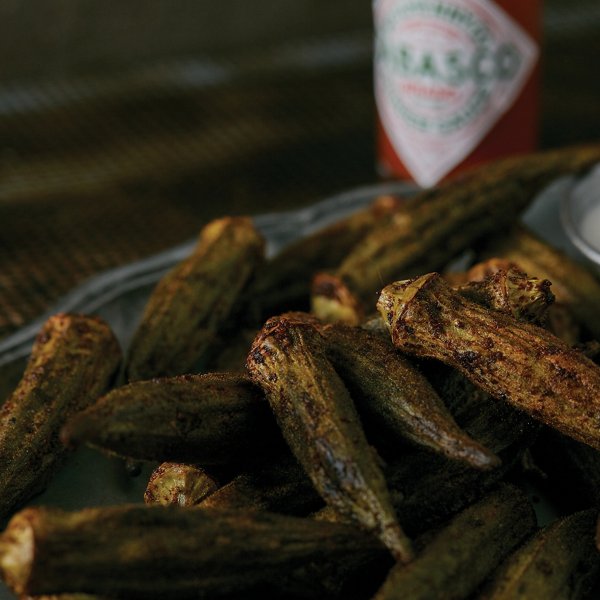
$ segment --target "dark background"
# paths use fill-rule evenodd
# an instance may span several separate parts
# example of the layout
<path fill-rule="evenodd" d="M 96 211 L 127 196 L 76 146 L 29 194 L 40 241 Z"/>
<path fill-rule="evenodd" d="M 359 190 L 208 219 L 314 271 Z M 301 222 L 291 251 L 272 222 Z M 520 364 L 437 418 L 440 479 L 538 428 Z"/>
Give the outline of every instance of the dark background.
<path fill-rule="evenodd" d="M 0 337 L 6 336 L 45 311 L 75 285 L 99 271 L 147 256 L 192 237 L 208 219 L 225 214 L 250 214 L 301 207 L 346 188 L 375 181 L 373 132 L 374 114 L 371 72 L 371 3 L 336 0 L 244 0 L 198 1 L 4 0 L 0 4 Z M 600 139 L 600 80 L 596 74 L 600 51 L 600 7 L 597 0 L 546 0 L 544 10 L 544 27 L 540 147 L 545 148 Z"/>

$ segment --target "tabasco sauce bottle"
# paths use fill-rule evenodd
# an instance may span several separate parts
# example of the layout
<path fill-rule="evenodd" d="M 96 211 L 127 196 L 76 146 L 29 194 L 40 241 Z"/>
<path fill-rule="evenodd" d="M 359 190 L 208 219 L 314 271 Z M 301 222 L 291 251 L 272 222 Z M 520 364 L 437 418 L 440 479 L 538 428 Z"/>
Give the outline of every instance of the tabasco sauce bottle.
<path fill-rule="evenodd" d="M 382 175 L 412 180 L 422 186 L 431 186 L 459 171 L 490 160 L 535 149 L 538 129 L 539 45 L 541 25 L 541 0 L 373 0 L 375 34 L 374 86 L 378 117 L 378 166 Z"/>

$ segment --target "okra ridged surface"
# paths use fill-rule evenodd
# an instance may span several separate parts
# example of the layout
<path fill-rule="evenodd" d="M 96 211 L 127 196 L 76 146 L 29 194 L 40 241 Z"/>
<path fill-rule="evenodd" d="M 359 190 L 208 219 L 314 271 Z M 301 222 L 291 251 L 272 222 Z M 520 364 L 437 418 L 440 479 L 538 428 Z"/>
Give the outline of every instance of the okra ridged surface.
<path fill-rule="evenodd" d="M 600 569 L 600 553 L 595 549 L 594 534 L 594 527 L 598 514 L 598 509 L 590 509 L 575 514 L 559 518 L 540 531 L 506 560 L 504 564 L 494 574 L 482 594 L 478 596 L 479 600 L 522 600 L 555 598 L 574 600 L 581 598 L 588 598 Z"/>
<path fill-rule="evenodd" d="M 219 488 L 218 482 L 204 470 L 197 466 L 179 463 L 162 463 L 153 472 L 150 478 L 144 494 L 144 500 L 146 504 L 154 504 L 166 506 L 172 505 L 183 506 L 195 506 Z"/>
<path fill-rule="evenodd" d="M 311 520 L 259 512 L 200 510 L 195 508 L 125 505 L 116 507 L 91 508 L 71 513 L 49 508 L 28 508 L 15 515 L 0 538 L 0 574 L 16 593 L 33 595 L 78 592 L 134 599 L 211 598 L 238 591 L 242 593 L 257 583 L 265 582 L 277 585 L 309 561 L 336 562 L 381 552 L 383 548 L 375 537 L 353 526 L 316 522 Z M 301 585 L 301 578 L 296 578 L 295 585 Z"/>
<path fill-rule="evenodd" d="M 204 227 L 193 253 L 161 279 L 151 294 L 129 348 L 126 369 L 128 381 L 145 380 L 154 377 L 179 375 L 192 372 L 213 346 L 240 298 L 242 291 L 264 260 L 264 240 L 255 229 L 250 219 L 243 217 L 230 217 L 213 221 Z"/>
<path fill-rule="evenodd" d="M 255 382 L 263 388 L 288 444 L 324 499 L 337 510 L 378 535 L 398 560 L 407 561 L 412 557 L 411 544 L 402 531 L 396 519 L 384 478 L 374 454 L 367 441 L 350 395 L 339 377 L 325 356 L 322 338 L 313 324 L 293 317 L 275 317 L 269 319 L 256 339 L 248 357 L 248 368 Z"/>
<path fill-rule="evenodd" d="M 67 453 L 59 438 L 60 430 L 70 417 L 89 406 L 111 386 L 122 359 L 119 344 L 109 327 L 98 318 L 58 313 L 48 319 L 37 336 L 24 374 L 16 389 L 0 409 L 0 517 L 4 517 L 44 488 L 61 464 Z"/>
<path fill-rule="evenodd" d="M 336 324 L 324 326 L 320 330 L 326 342 L 326 353 L 340 376 L 349 389 L 356 403 L 360 414 L 371 418 L 373 422 L 373 441 L 388 436 L 397 443 L 406 438 L 415 444 L 427 447 L 452 459 L 462 461 L 475 468 L 490 469 L 498 466 L 500 461 L 495 455 L 460 429 L 427 379 L 397 351 L 390 341 L 360 328 Z"/>
<path fill-rule="evenodd" d="M 355 306 L 362 306 L 369 310 L 375 300 L 374 295 L 387 283 L 442 269 L 449 261 L 476 242 L 514 222 L 520 213 L 543 187 L 562 174 L 583 172 L 600 160 L 600 146 L 569 148 L 507 159 L 486 165 L 466 176 L 420 193 L 403 204 L 390 222 L 376 228 L 349 253 L 323 289 L 317 285 L 313 293 L 313 307 L 318 308 L 321 302 L 330 314 L 336 314 L 330 299 L 342 298 L 348 308 L 340 307 L 341 315 L 350 323 L 353 316 L 346 313 L 357 312 Z"/>
<path fill-rule="evenodd" d="M 252 383 L 248 377 L 223 373 L 210 373 L 201 375 L 190 375 L 136 382 L 115 389 L 88 409 L 75 417 L 63 429 L 62 438 L 66 444 L 86 443 L 116 454 L 133 459 L 194 463 L 204 466 L 235 464 L 239 460 L 252 460 L 262 456 L 261 452 L 273 448 L 286 448 L 269 407 L 260 388 Z"/>
<path fill-rule="evenodd" d="M 439 360 L 457 369 L 478 386 L 497 399 L 506 401 L 535 418 L 584 443 L 600 449 L 600 367 L 544 329 L 527 323 L 522 323 L 507 315 L 487 310 L 463 298 L 449 287 L 438 274 L 430 274 L 414 279 L 389 285 L 382 291 L 378 305 L 381 314 L 387 321 L 394 344 L 408 353 Z"/>
<path fill-rule="evenodd" d="M 413 562 L 407 565 L 396 565 L 373 600 L 430 600 L 434 598 L 462 599 L 469 597 L 501 561 L 534 530 L 536 524 L 533 509 L 522 492 L 509 486 L 503 486 L 458 515 L 419 552 Z"/>

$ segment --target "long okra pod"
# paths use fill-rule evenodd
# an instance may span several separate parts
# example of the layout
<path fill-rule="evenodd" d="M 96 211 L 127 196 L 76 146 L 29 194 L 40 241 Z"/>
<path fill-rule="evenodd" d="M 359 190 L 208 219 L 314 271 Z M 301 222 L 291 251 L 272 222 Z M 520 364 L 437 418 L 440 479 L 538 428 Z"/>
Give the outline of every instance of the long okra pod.
<path fill-rule="evenodd" d="M 561 174 L 582 172 L 600 160 L 600 146 L 570 148 L 502 160 L 485 166 L 469 175 L 419 194 L 405 203 L 389 223 L 376 228 L 351 251 L 332 277 L 317 279 L 313 292 L 313 309 L 321 317 L 321 305 L 325 314 L 340 313 L 350 323 L 360 322 L 364 306 L 368 312 L 375 301 L 377 291 L 389 282 L 440 269 L 454 257 L 491 233 L 511 224 L 541 189 Z M 341 308 L 332 308 L 341 303 Z"/>
<path fill-rule="evenodd" d="M 277 581 L 309 561 L 335 562 L 358 555 L 368 556 L 383 549 L 375 537 L 355 527 L 258 512 L 214 511 L 175 507 L 127 505 L 115 507 L 95 508 L 69 513 L 55 509 L 29 508 L 15 515 L 0 539 L 0 575 L 17 594 L 45 594 L 79 592 L 136 599 L 194 598 L 213 597 L 236 591 L 242 592 L 257 583 Z"/>
<path fill-rule="evenodd" d="M 477 589 L 487 576 L 535 527 L 535 517 L 532 508 L 524 494 L 515 488 L 504 486 L 457 516 L 430 541 L 410 565 L 396 565 L 373 600 L 393 600 L 397 599 L 428 600 L 435 598 L 466 598 Z"/>
<path fill-rule="evenodd" d="M 191 372 L 215 342 L 219 331 L 226 323 L 240 297 L 243 289 L 264 259 L 264 241 L 253 226 L 249 218 L 231 217 L 213 221 L 203 228 L 196 247 L 191 255 L 162 278 L 153 292 L 145 308 L 139 325 L 133 337 L 127 358 L 126 375 L 130 381 L 145 380 L 153 377 L 178 375 Z"/>
<path fill-rule="evenodd" d="M 498 466 L 500 460 L 493 453 L 471 438 L 457 426 L 452 416 L 425 377 L 396 350 L 390 341 L 360 328 L 335 324 L 324 326 L 320 330 L 326 341 L 326 352 L 336 370 L 349 389 L 360 413 L 372 419 L 379 435 L 391 434 L 396 441 L 405 438 L 418 445 L 424 446 L 455 460 L 460 460 L 478 469 L 488 469 Z"/>
<path fill-rule="evenodd" d="M 36 493 L 41 491 L 61 464 L 66 452 L 59 439 L 59 432 L 68 419 L 94 402 L 112 383 L 121 360 L 121 353 L 118 342 L 108 326 L 98 318 L 65 314 L 58 314 L 47 320 L 37 337 L 23 377 L 13 393 L 0 409 L 0 517 L 5 516 Z"/>
<path fill-rule="evenodd" d="M 205 466 L 224 465 L 255 457 L 262 450 L 284 444 L 262 391 L 245 376 L 210 373 L 202 375 L 191 375 L 137 382 L 117 388 L 69 422 L 62 431 L 62 438 L 66 444 L 86 443 L 129 458 L 147 460 L 191 462 Z"/>
<path fill-rule="evenodd" d="M 248 357 L 248 368 L 253 378 L 264 390 L 289 445 L 324 499 L 336 509 L 377 534 L 397 558 L 403 561 L 410 560 L 412 553 L 411 546 L 397 522 L 384 479 L 366 439 L 348 391 L 325 356 L 320 335 L 314 325 L 304 320 L 286 316 L 269 319 L 256 339 Z"/>
<path fill-rule="evenodd" d="M 509 316 L 487 310 L 463 298 L 449 287 L 438 274 L 430 274 L 414 279 L 389 285 L 382 291 L 378 304 L 379 311 L 388 324 L 394 344 L 409 353 L 440 360 L 456 368 L 477 385 L 496 398 L 506 401 L 536 418 L 572 437 L 600 449 L 600 367 L 540 327 L 520 322 Z"/>

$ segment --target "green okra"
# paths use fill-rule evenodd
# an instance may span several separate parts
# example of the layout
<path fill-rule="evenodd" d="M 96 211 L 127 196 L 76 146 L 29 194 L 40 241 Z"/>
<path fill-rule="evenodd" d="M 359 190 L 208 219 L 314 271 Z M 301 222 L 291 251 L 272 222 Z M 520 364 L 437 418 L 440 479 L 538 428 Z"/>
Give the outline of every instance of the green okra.
<path fill-rule="evenodd" d="M 13 510 L 43 489 L 60 466 L 67 452 L 60 442 L 59 432 L 68 419 L 94 402 L 112 383 L 121 362 L 121 352 L 118 342 L 109 327 L 99 318 L 67 314 L 57 314 L 48 319 L 37 336 L 26 369 L 16 389 L 0 409 L 0 518 L 9 515 Z"/>
<path fill-rule="evenodd" d="M 322 339 L 315 325 L 302 318 L 283 316 L 269 319 L 256 339 L 249 354 L 247 365 L 254 381 L 262 387 L 286 439 L 293 452 L 326 502 L 342 514 L 346 515 L 378 535 L 398 560 L 406 562 L 412 557 L 411 545 L 398 524 L 381 471 L 366 439 L 350 395 L 339 377 L 325 356 Z"/>
<path fill-rule="evenodd" d="M 134 505 L 92 508 L 70 513 L 50 508 L 29 508 L 15 515 L 0 538 L 0 575 L 16 594 L 34 595 L 78 592 L 135 599 L 168 598 L 210 598 L 245 590 L 259 583 L 278 584 L 309 561 L 336 562 L 357 556 L 369 556 L 381 551 L 382 547 L 376 537 L 355 527 L 341 524 L 319 523 L 312 520 L 254 511 L 242 512 L 203 510 L 192 508 Z"/>
<path fill-rule="evenodd" d="M 395 599 L 428 600 L 435 598 L 460 599 L 466 598 L 476 590 L 494 568 L 534 530 L 536 524 L 534 512 L 525 495 L 516 488 L 506 485 L 493 492 L 458 515 L 425 546 L 412 563 L 393 567 L 383 585 L 375 596 L 373 600 L 391 600 Z"/>
<path fill-rule="evenodd" d="M 388 221 L 404 200 L 390 196 L 383 196 L 376 199 L 371 205 L 289 245 L 272 259 L 268 261 L 256 277 L 245 294 L 251 312 L 257 316 L 261 323 L 267 318 L 284 310 L 300 310 L 308 308 L 311 281 L 314 274 L 320 270 L 336 267 L 354 245 L 358 243 L 377 225 Z"/>
<path fill-rule="evenodd" d="M 465 299 L 451 289 L 438 274 L 429 274 L 415 279 L 389 285 L 382 291 L 378 304 L 379 311 L 388 324 L 394 344 L 408 353 L 439 360 L 457 369 L 479 387 L 494 397 L 505 401 L 535 418 L 578 440 L 600 449 L 600 368 L 584 356 L 542 328 L 526 323 L 522 323 L 507 315 L 491 311 Z"/>
<path fill-rule="evenodd" d="M 153 471 L 144 494 L 144 500 L 146 504 L 157 504 L 165 506 L 173 505 L 184 506 L 195 506 L 219 488 L 217 481 L 198 466 L 179 463 L 162 463 Z"/>
<path fill-rule="evenodd" d="M 482 600 L 506 600 L 555 599 L 574 600 L 587 597 L 595 582 L 600 569 L 600 554 L 595 547 L 595 525 L 598 513 L 598 509 L 591 509 L 560 518 L 540 531 L 522 547 L 509 557 L 506 561 L 493 575 L 490 582 L 478 597 Z"/>
<path fill-rule="evenodd" d="M 86 443 L 107 451 L 134 459 L 193 463 L 208 466 L 226 465 L 252 459 L 269 449 L 285 447 L 262 391 L 247 376 L 210 373 L 201 375 L 189 375 L 132 383 L 114 390 L 68 423 L 63 430 L 62 437 L 66 444 Z"/>
<path fill-rule="evenodd" d="M 125 374 L 130 381 L 144 380 L 154 377 L 179 375 L 191 372 L 205 356 L 217 339 L 219 332 L 228 325 L 228 321 L 245 287 L 264 260 L 264 241 L 247 217 L 229 217 L 213 221 L 203 228 L 193 253 L 160 280 L 146 305 L 139 325 L 133 337 L 129 350 Z"/>
<path fill-rule="evenodd" d="M 317 279 L 313 292 L 313 310 L 321 317 L 320 306 L 324 305 L 327 314 L 339 314 L 351 324 L 356 324 L 375 302 L 375 294 L 386 284 L 394 280 L 409 278 L 430 271 L 441 270 L 451 259 L 492 233 L 513 223 L 540 190 L 561 174 L 584 172 L 600 160 L 600 145 L 556 150 L 505 159 L 486 165 L 466 176 L 420 193 L 405 202 L 389 222 L 375 228 L 354 247 L 330 278 Z M 335 303 L 342 304 L 337 310 Z"/>
<path fill-rule="evenodd" d="M 240 474 L 210 495 L 199 504 L 199 508 L 209 508 L 233 510 L 259 510 L 301 516 L 305 515 L 321 506 L 323 502 L 304 470 L 292 457 L 283 459 L 279 457 L 274 461 L 269 461 L 269 463 Z"/>
<path fill-rule="evenodd" d="M 492 238 L 481 251 L 483 256 L 499 256 L 514 263 L 530 275 L 549 279 L 552 283 L 552 290 L 556 297 L 557 303 L 567 306 L 579 322 L 586 327 L 593 337 L 600 339 L 600 316 L 597 309 L 600 301 L 600 281 L 589 269 L 569 257 L 563 252 L 549 245 L 524 226 L 519 226 L 512 229 L 510 233 Z"/>
<path fill-rule="evenodd" d="M 415 367 L 399 354 L 390 341 L 360 328 L 336 324 L 324 326 L 320 330 L 327 343 L 326 348 L 327 355 L 344 382 L 348 387 L 360 413 L 373 420 L 379 434 L 388 431 L 396 441 L 405 438 L 418 445 L 427 447 L 452 459 L 462 461 L 476 468 L 489 469 L 498 466 L 500 461 L 493 453 L 471 438 L 460 429 L 429 382 Z"/>

